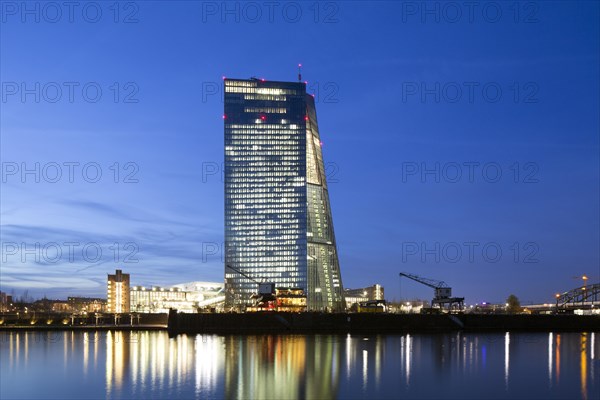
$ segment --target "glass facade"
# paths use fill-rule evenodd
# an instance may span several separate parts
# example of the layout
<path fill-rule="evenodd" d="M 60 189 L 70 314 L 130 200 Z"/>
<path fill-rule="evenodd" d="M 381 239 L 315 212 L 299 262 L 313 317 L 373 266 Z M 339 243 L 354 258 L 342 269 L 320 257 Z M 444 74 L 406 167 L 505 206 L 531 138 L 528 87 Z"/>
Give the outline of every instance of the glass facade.
<path fill-rule="evenodd" d="M 245 80 L 225 79 L 225 101 L 225 262 L 226 307 L 237 307 L 247 304 L 251 295 L 257 292 L 259 282 L 273 282 L 278 287 L 301 288 L 307 293 L 307 309 L 340 311 L 344 308 L 343 292 L 332 222 L 314 102 L 312 96 L 306 94 L 306 85 L 300 82 L 268 82 L 255 79 Z"/>

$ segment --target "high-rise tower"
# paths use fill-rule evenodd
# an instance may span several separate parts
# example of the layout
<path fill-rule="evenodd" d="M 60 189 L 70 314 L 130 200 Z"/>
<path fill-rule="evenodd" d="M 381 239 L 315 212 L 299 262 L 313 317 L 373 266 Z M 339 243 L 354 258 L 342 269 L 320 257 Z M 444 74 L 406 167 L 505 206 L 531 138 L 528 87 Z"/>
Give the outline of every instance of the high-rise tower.
<path fill-rule="evenodd" d="M 122 270 L 117 269 L 115 274 L 108 274 L 107 283 L 107 307 L 109 313 L 126 313 L 130 311 L 130 275 L 122 273 Z"/>
<path fill-rule="evenodd" d="M 305 84 L 300 82 L 275 82 L 252 79 L 248 80 L 224 79 L 225 169 L 225 260 L 226 306 L 246 305 L 251 294 L 257 292 L 257 282 L 264 281 L 274 282 L 277 287 L 300 287 L 307 293 L 307 310 L 343 311 L 344 307 L 343 290 L 314 101 L 313 97 L 307 94 Z"/>

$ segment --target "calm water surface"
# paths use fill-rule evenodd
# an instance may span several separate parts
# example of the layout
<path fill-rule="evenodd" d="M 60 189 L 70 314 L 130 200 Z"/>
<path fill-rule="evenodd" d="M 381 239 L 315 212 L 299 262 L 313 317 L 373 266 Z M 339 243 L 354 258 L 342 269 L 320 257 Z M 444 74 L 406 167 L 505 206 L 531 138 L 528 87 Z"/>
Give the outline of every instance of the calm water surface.
<path fill-rule="evenodd" d="M 138 399 L 161 398 L 261 398 L 372 398 L 571 398 L 600 399 L 600 333 L 490 334 L 425 334 L 372 336 L 350 335 L 225 336 L 213 335 L 180 336 L 170 339 L 165 332 L 0 332 L 0 399 L 134 398 Z"/>

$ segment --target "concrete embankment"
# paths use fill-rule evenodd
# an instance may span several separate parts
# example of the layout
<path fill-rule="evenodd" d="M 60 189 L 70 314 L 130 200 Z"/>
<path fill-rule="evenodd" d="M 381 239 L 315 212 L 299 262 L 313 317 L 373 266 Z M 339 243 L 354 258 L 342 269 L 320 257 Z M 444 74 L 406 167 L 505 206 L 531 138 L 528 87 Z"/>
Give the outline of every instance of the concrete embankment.
<path fill-rule="evenodd" d="M 168 327 L 170 334 L 187 333 L 282 333 L 363 333 L 367 334 L 390 333 L 473 331 L 501 332 L 512 331 L 600 331 L 600 316 L 554 315 L 479 315 L 473 314 L 451 315 L 442 315 L 351 313 L 328 314 L 324 313 L 282 313 L 272 312 L 258 313 L 188 314 L 170 312 Z"/>
<path fill-rule="evenodd" d="M 124 331 L 143 330 L 163 330 L 167 328 L 167 314 L 161 313 L 156 313 L 152 314 L 120 314 L 117 318 L 112 314 L 102 314 L 102 316 L 89 315 L 51 314 L 23 317 L 16 314 L 6 314 L 0 315 L 0 331 L 13 330 L 37 330 L 42 331 L 65 330 L 120 330 Z"/>

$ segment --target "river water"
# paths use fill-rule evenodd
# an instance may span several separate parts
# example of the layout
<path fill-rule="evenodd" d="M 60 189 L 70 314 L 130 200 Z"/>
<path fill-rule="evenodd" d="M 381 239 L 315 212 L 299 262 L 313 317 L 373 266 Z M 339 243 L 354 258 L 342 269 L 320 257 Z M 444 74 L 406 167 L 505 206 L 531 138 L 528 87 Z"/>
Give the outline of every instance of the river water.
<path fill-rule="evenodd" d="M 131 398 L 135 399 L 218 398 L 262 399 L 313 398 L 461 398 L 573 398 L 600 399 L 600 333 L 514 333 L 480 334 L 462 333 L 366 336 L 362 335 L 183 335 L 173 338 L 161 331 L 113 332 L 0 332 L 0 399 Z"/>

